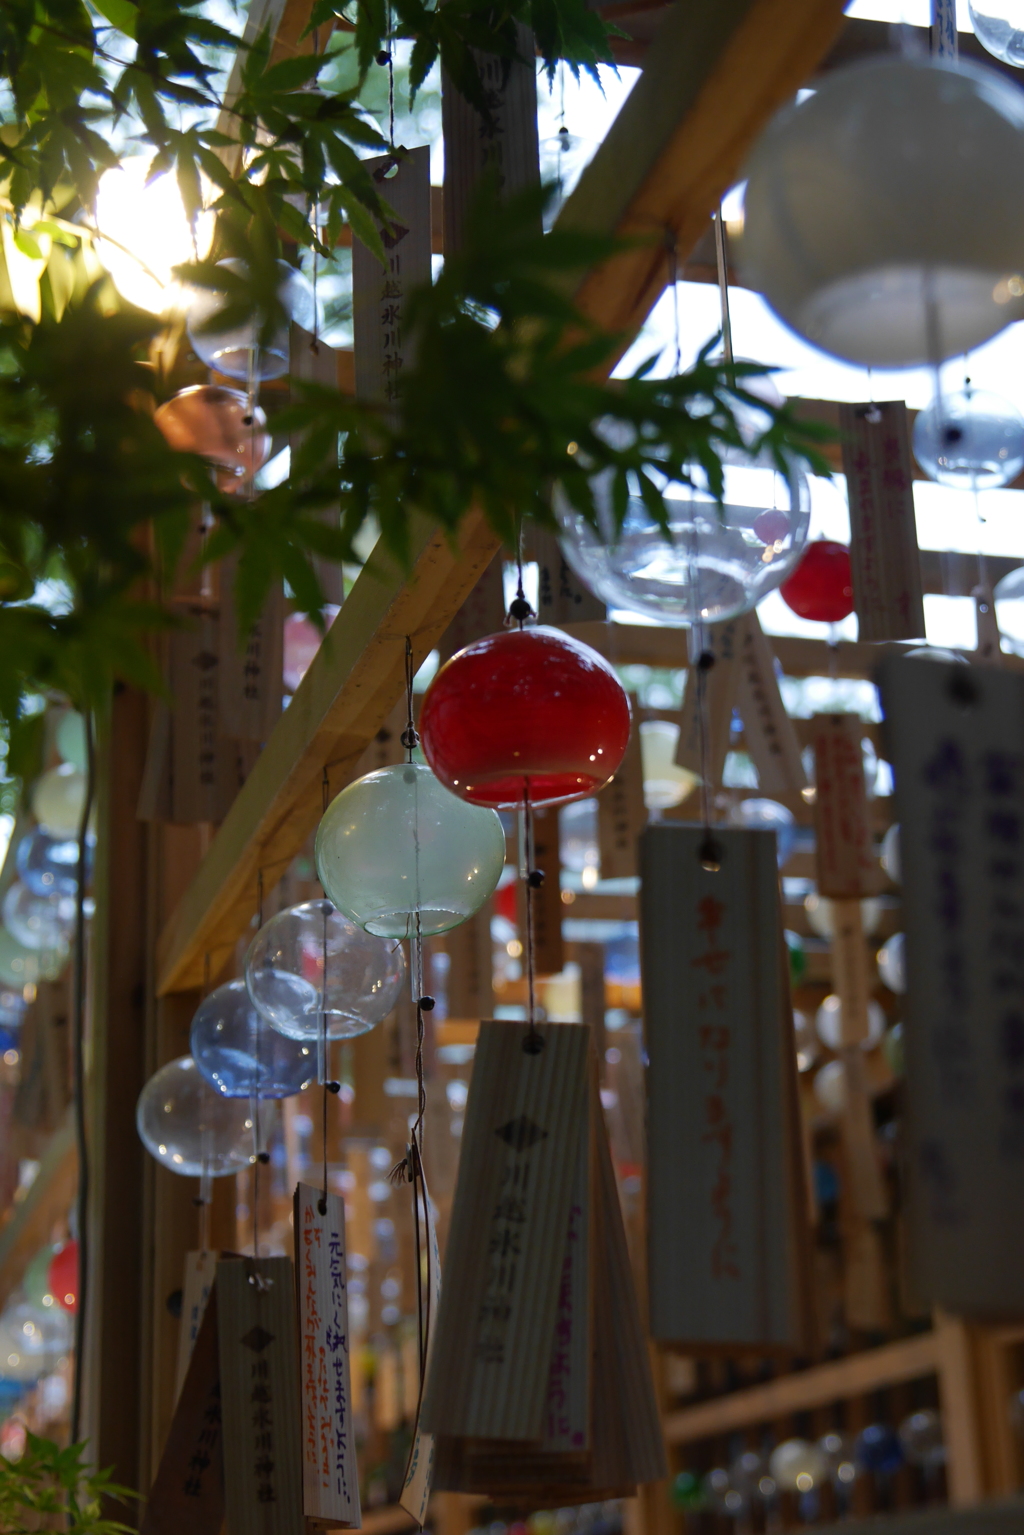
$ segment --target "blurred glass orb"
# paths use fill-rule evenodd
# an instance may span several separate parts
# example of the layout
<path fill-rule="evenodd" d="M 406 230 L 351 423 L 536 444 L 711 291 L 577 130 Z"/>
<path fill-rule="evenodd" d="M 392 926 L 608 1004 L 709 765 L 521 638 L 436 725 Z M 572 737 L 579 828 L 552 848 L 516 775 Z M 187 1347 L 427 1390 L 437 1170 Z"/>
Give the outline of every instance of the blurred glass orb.
<path fill-rule="evenodd" d="M 45 1308 L 37 1307 L 26 1301 L 6 1305 L 0 1317 L 0 1376 L 6 1379 L 27 1382 L 35 1381 L 54 1368 L 71 1343 L 72 1325 L 69 1316 L 58 1307 Z"/>
<path fill-rule="evenodd" d="M 255 376 L 260 379 L 278 378 L 290 368 L 288 322 L 278 324 L 270 336 L 261 340 L 262 317 L 256 313 L 247 321 L 217 327 L 217 318 L 234 306 L 230 290 L 196 289 L 190 301 L 187 324 L 189 341 L 198 358 L 209 367 L 228 377 L 246 381 L 255 358 Z M 309 331 L 314 330 L 314 307 L 312 291 L 302 274 L 282 260 L 277 262 L 280 279 L 277 297 L 289 319 Z M 225 273 L 240 276 L 245 274 L 245 263 L 237 258 L 229 258 L 217 264 Z"/>
<path fill-rule="evenodd" d="M 746 1511 L 747 1500 L 742 1491 L 733 1484 L 729 1471 L 722 1467 L 717 1467 L 707 1473 L 703 1480 L 703 1489 L 707 1506 L 719 1513 L 736 1518 Z"/>
<path fill-rule="evenodd" d="M 817 539 L 809 544 L 793 572 L 781 586 L 781 595 L 785 603 L 798 616 L 813 622 L 839 623 L 854 610 L 851 558 L 848 546 L 832 540 Z"/>
<path fill-rule="evenodd" d="M 747 1449 L 739 1453 L 732 1462 L 729 1469 L 730 1483 L 742 1496 L 746 1504 L 750 1504 L 755 1498 L 760 1496 L 759 1485 L 768 1470 L 765 1458 L 758 1451 Z"/>
<path fill-rule="evenodd" d="M 835 1430 L 822 1436 L 818 1442 L 818 1447 L 826 1457 L 830 1477 L 835 1488 L 840 1491 L 850 1489 L 859 1474 L 855 1452 L 855 1442 L 852 1436 Z"/>
<path fill-rule="evenodd" d="M 697 775 L 675 763 L 674 759 L 678 743 L 680 726 L 672 721 L 654 719 L 641 722 L 639 726 L 642 762 L 644 801 L 647 808 L 654 811 L 668 809 L 683 802 L 699 782 Z"/>
<path fill-rule="evenodd" d="M 50 1265 L 58 1249 L 55 1244 L 47 1244 L 37 1252 L 26 1267 L 22 1282 L 22 1286 L 27 1302 L 37 1308 L 48 1309 L 56 1303 L 50 1289 L 49 1280 Z M 0 1360 L 0 1374 L 2 1374 L 2 1360 Z"/>
<path fill-rule="evenodd" d="M 77 896 L 79 849 L 77 837 L 54 836 L 41 827 L 36 827 L 18 842 L 16 853 L 16 864 L 22 883 L 36 895 L 44 896 L 53 895 L 73 897 Z M 96 838 L 89 834 L 86 843 L 86 884 L 91 878 Z"/>
<path fill-rule="evenodd" d="M 886 832 L 881 843 L 880 854 L 880 860 L 883 868 L 892 883 L 896 885 L 901 885 L 900 844 L 899 823 L 893 823 Z"/>
<path fill-rule="evenodd" d="M 813 891 L 805 897 L 804 905 L 809 924 L 817 936 L 829 941 L 834 937 L 834 925 L 832 901 Z M 884 908 L 879 898 L 871 897 L 861 901 L 862 924 L 866 936 L 871 936 L 876 930 L 881 920 Z"/>
<path fill-rule="evenodd" d="M 1015 67 L 1024 67 L 1024 5 L 1021 0 L 969 0 L 969 15 L 975 34 L 984 47 L 997 58 Z"/>
<path fill-rule="evenodd" d="M 544 228 L 546 233 L 552 227 L 564 203 L 574 189 L 583 171 L 598 147 L 595 142 L 574 134 L 563 124 L 554 136 L 541 140 L 539 145 L 541 178 L 543 182 L 553 184 L 554 192 L 544 210 Z"/>
<path fill-rule="evenodd" d="M 807 1015 L 799 1011 L 793 1011 L 794 1040 L 798 1070 L 802 1073 L 808 1071 L 816 1064 L 821 1052 L 821 1045 L 815 1030 Z"/>
<path fill-rule="evenodd" d="M 1024 565 L 1008 573 L 997 583 L 993 591 L 996 618 L 1001 635 L 1015 654 L 1024 656 Z"/>
<path fill-rule="evenodd" d="M 218 487 L 226 494 L 242 488 L 270 457 L 272 438 L 266 427 L 266 415 L 258 405 L 250 409 L 246 395 L 239 390 L 206 383 L 185 388 L 158 407 L 152 418 L 170 446 L 177 451 L 197 454 L 216 467 Z"/>
<path fill-rule="evenodd" d="M 201 1003 L 193 1019 L 190 1034 L 190 1053 L 206 1081 L 225 1098 L 285 1098 L 299 1092 L 316 1076 L 316 1056 L 312 1045 L 287 1036 L 270 1026 L 253 1005 L 243 980 L 234 980 L 213 990 Z"/>
<path fill-rule="evenodd" d="M 843 1112 L 846 1102 L 845 1068 L 842 1060 L 836 1059 L 829 1062 L 818 1071 L 813 1081 L 813 1091 L 819 1103 L 828 1113 L 837 1115 Z"/>
<path fill-rule="evenodd" d="M 21 990 L 25 985 L 58 979 L 68 959 L 68 947 L 64 945 L 51 949 L 31 949 L 22 944 L 5 927 L 0 927 L 0 983 Z"/>
<path fill-rule="evenodd" d="M 884 1475 L 894 1473 L 903 1463 L 904 1457 L 899 1436 L 888 1424 L 876 1423 L 868 1426 L 859 1434 L 856 1443 L 857 1462 L 866 1470 Z"/>
<path fill-rule="evenodd" d="M 31 809 L 41 827 L 55 837 L 77 837 L 84 808 L 87 788 L 86 775 L 71 763 L 64 762 L 42 774 L 34 786 L 31 796 Z"/>
<path fill-rule="evenodd" d="M 563 867 L 572 872 L 584 874 L 589 870 L 598 871 L 600 860 L 598 838 L 598 808 L 596 799 L 587 799 L 571 802 L 562 806 L 558 812 L 560 856 Z"/>
<path fill-rule="evenodd" d="M 756 143 L 747 170 L 741 266 L 745 283 L 762 293 L 779 316 L 816 347 L 852 363 L 895 368 L 936 362 L 970 350 L 1024 315 L 1024 101 L 1011 83 L 975 64 L 889 54 L 840 70 L 818 80 L 815 94 L 781 111 Z"/>
<path fill-rule="evenodd" d="M 651 516 L 641 498 L 630 497 L 622 529 L 617 535 L 611 503 L 600 482 L 596 484 L 598 531 L 565 502 L 558 507 L 561 546 L 569 564 L 584 583 L 610 606 L 669 622 L 720 621 L 750 610 L 792 570 L 804 547 L 809 526 L 810 492 L 806 476 L 796 467 L 789 476 L 779 473 L 765 453 L 744 463 L 725 463 L 724 503 L 720 508 L 711 494 L 700 490 L 665 501 L 670 522 L 668 536 Z"/>
<path fill-rule="evenodd" d="M 833 994 L 825 998 L 817 1011 L 815 1025 L 819 1037 L 828 1048 L 837 1051 L 841 1048 L 842 1010 L 840 998 Z M 870 999 L 867 1006 L 868 1024 L 868 1036 L 859 1044 L 862 1049 L 869 1050 L 879 1043 L 885 1033 L 886 1023 L 884 1011 L 874 999 Z"/>
<path fill-rule="evenodd" d="M 907 991 L 905 956 L 905 935 L 901 932 L 892 935 L 877 953 L 877 963 L 880 977 L 889 990 L 898 995 L 903 995 Z"/>
<path fill-rule="evenodd" d="M 671 1489 L 671 1498 L 674 1506 L 682 1512 L 696 1512 L 706 1507 L 707 1499 L 701 1479 L 691 1471 L 685 1469 L 674 1478 Z"/>
<path fill-rule="evenodd" d="M 54 738 L 56 748 L 62 759 L 85 773 L 88 767 L 88 749 L 84 717 L 76 711 L 69 709 L 62 716 L 57 725 Z"/>
<path fill-rule="evenodd" d="M 399 944 L 370 934 L 336 910 L 329 900 L 321 899 L 286 909 L 265 923 L 252 940 L 245 961 L 245 984 L 253 1004 L 272 1027 L 294 1040 L 316 1040 L 321 1013 L 325 1014 L 328 1039 L 351 1038 L 366 1032 L 381 1022 L 396 1006 L 405 972 L 404 954 Z"/>
<path fill-rule="evenodd" d="M 946 1453 L 941 1416 L 936 1410 L 929 1408 L 913 1412 L 899 1424 L 898 1435 L 905 1459 L 911 1464 L 930 1471 L 941 1466 L 946 1462 Z"/>
<path fill-rule="evenodd" d="M 250 1165 L 253 1151 L 253 1127 L 246 1100 L 223 1097 L 210 1086 L 190 1056 L 182 1056 L 164 1065 L 147 1081 L 137 1101 L 136 1122 L 139 1135 L 148 1152 L 170 1171 L 183 1176 L 222 1176 L 234 1173 Z"/>
<path fill-rule="evenodd" d="M 370 933 L 391 938 L 406 938 L 417 930 L 417 913 L 423 937 L 447 931 L 473 915 L 492 895 L 504 866 L 506 846 L 500 819 L 494 810 L 462 800 L 445 788 L 426 765 L 413 762 L 377 770 L 350 784 L 330 803 L 317 832 L 315 852 L 318 873 L 326 894 L 340 910 Z"/>
<path fill-rule="evenodd" d="M 898 1077 L 905 1075 L 905 1054 L 904 1031 L 902 1022 L 897 1022 L 886 1033 L 882 1042 L 882 1054 L 893 1076 Z"/>
<path fill-rule="evenodd" d="M 2 915 L 5 926 L 17 941 L 32 950 L 59 949 L 68 943 L 74 930 L 75 916 L 75 901 L 72 896 L 51 894 L 37 895 L 19 881 L 15 881 L 7 890 L 2 903 Z"/>
<path fill-rule="evenodd" d="M 783 1442 L 772 1451 L 769 1462 L 771 1475 L 782 1490 L 803 1493 L 809 1492 L 824 1482 L 828 1475 L 828 1461 L 819 1446 L 801 1438 L 793 1438 Z"/>
<path fill-rule="evenodd" d="M 729 824 L 748 829 L 764 828 L 773 831 L 776 837 L 777 862 L 779 869 L 785 865 L 794 849 L 797 836 L 795 817 L 785 806 L 770 799 L 753 797 L 734 803 L 730 808 L 727 819 Z"/>
<path fill-rule="evenodd" d="M 986 391 L 969 389 L 941 396 L 916 417 L 913 435 L 914 454 L 925 473 L 940 484 L 969 490 L 998 488 L 1014 481 L 1024 467 L 1024 418 L 1012 403 Z"/>

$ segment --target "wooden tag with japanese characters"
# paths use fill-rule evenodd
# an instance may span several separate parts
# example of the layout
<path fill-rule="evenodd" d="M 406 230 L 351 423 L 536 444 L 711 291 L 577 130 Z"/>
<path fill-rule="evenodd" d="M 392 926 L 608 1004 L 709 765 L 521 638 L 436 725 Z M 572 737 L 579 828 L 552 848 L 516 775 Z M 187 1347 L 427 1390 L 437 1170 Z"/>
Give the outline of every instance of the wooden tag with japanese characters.
<path fill-rule="evenodd" d="M 442 71 L 442 123 L 445 152 L 444 198 L 444 250 L 448 254 L 461 250 L 466 218 L 478 186 L 484 175 L 495 175 L 500 192 L 512 193 L 539 181 L 539 152 L 534 39 L 529 27 L 517 24 L 518 58 L 509 60 L 474 49 L 470 51 L 480 73 L 490 115 L 486 117 L 456 89 L 447 73 Z"/>
<path fill-rule="evenodd" d="M 902 400 L 877 404 L 841 404 L 839 408 L 843 467 L 846 477 L 851 529 L 850 549 L 855 606 L 861 640 L 884 641 L 920 638 L 925 635 L 922 587 L 913 492 L 912 454 L 907 410 Z"/>
<path fill-rule="evenodd" d="M 180 1395 L 188 1369 L 191 1357 L 214 1283 L 219 1251 L 190 1251 L 186 1256 L 177 1362 L 176 1396 Z"/>
<path fill-rule="evenodd" d="M 1020 1315 L 1024 1307 L 1024 677 L 997 668 L 894 657 L 882 663 L 880 682 L 899 824 L 908 989 L 905 1000 L 907 1178 L 906 1216 L 912 1289 L 924 1300 L 960 1314 L 983 1317 Z"/>
<path fill-rule="evenodd" d="M 285 613 L 283 589 L 280 583 L 274 583 L 263 609 L 246 638 L 240 641 L 234 592 L 238 561 L 232 554 L 224 560 L 220 569 L 219 664 L 219 732 L 223 736 L 246 742 L 265 742 L 283 709 L 283 642 Z"/>
<path fill-rule="evenodd" d="M 643 768 L 639 722 L 634 708 L 629 742 L 623 762 L 612 779 L 597 795 L 599 860 L 602 879 L 633 877 L 637 874 L 638 839 L 647 821 L 643 783 Z"/>
<path fill-rule="evenodd" d="M 527 538 L 527 556 L 537 562 L 538 572 L 537 616 L 541 623 L 560 626 L 587 621 L 604 621 L 606 617 L 605 604 L 595 597 L 572 570 L 565 558 L 557 538 L 549 529 L 531 526 Z"/>
<path fill-rule="evenodd" d="M 184 626 L 172 632 L 169 641 L 170 658 L 169 685 L 173 700 L 171 723 L 171 820 L 178 823 L 215 822 L 218 816 L 220 670 L 219 625 L 217 615 L 200 607 L 183 613 Z"/>
<path fill-rule="evenodd" d="M 859 716 L 851 713 L 816 715 L 811 722 L 815 764 L 815 823 L 819 893 L 829 898 L 864 897 L 877 893 L 883 882 L 881 866 L 875 852 L 870 809 L 866 788 L 861 741 L 864 726 Z"/>
<path fill-rule="evenodd" d="M 543 1435 L 551 1353 L 580 1136 L 585 1117 L 589 1029 L 577 1024 L 545 1024 L 536 1031 L 544 1046 L 537 1054 L 524 1050 L 526 1026 L 488 1021 L 481 1024 L 462 1139 L 459 1172 L 447 1248 L 446 1274 L 421 1419 L 429 1432 L 451 1436 L 539 1442 Z"/>
<path fill-rule="evenodd" d="M 431 282 L 430 150 L 427 145 L 408 151 L 402 150 L 362 162 L 393 215 L 379 227 L 385 255 L 385 266 L 360 240 L 353 240 L 352 261 L 353 328 L 356 392 L 360 399 L 396 403 L 402 374 L 414 361 L 406 317 L 410 291 Z"/>
<path fill-rule="evenodd" d="M 216 1280 L 223 1415 L 226 1518 L 231 1535 L 306 1535 L 303 1517 L 302 1428 L 293 1264 L 288 1257 L 220 1260 Z"/>
<path fill-rule="evenodd" d="M 768 831 L 713 828 L 722 866 L 713 873 L 702 867 L 700 851 L 708 836 L 702 826 L 665 823 L 647 828 L 641 843 L 641 913 L 642 959 L 648 1058 L 649 1266 L 651 1333 L 656 1339 L 690 1344 L 797 1348 L 805 1344 L 806 1210 L 802 1181 L 796 1175 L 801 1157 L 794 1056 L 774 838 Z"/>
<path fill-rule="evenodd" d="M 449 961 L 447 981 L 447 1017 L 453 1020 L 479 1021 L 493 1012 L 493 950 L 490 926 L 491 918 L 491 903 L 487 902 L 484 909 L 445 934 L 445 945 Z"/>
<path fill-rule="evenodd" d="M 300 1352 L 303 1510 L 307 1518 L 328 1521 L 332 1527 L 358 1527 L 361 1523 L 359 1484 L 351 1396 L 344 1197 L 300 1183 L 294 1195 L 294 1223 Z M 327 1207 L 321 1214 L 321 1200 Z"/>
<path fill-rule="evenodd" d="M 501 630 L 506 616 L 503 581 L 503 555 L 499 550 L 482 573 L 444 633 L 439 644 L 440 658 L 444 661 L 470 643 Z"/>
<path fill-rule="evenodd" d="M 217 1298 L 215 1286 L 211 1291 L 199 1326 L 161 1460 L 141 1517 L 140 1535 L 180 1535 L 186 1528 L 190 1535 L 220 1535 L 225 1513 L 225 1494 Z"/>
<path fill-rule="evenodd" d="M 807 776 L 802 763 L 800 745 L 793 723 L 786 711 L 775 670 L 774 653 L 761 628 L 756 612 L 752 612 L 739 619 L 737 707 L 743 722 L 746 749 L 757 771 L 759 791 L 768 796 L 800 793 L 807 785 Z"/>
<path fill-rule="evenodd" d="M 680 730 L 675 757 L 676 764 L 701 777 L 704 770 L 702 763 L 700 694 L 703 689 L 708 781 L 711 787 L 720 785 L 729 744 L 732 716 L 739 684 L 740 619 L 707 626 L 704 633 L 704 651 L 714 658 L 714 665 L 701 673 L 694 664 L 687 671 Z"/>

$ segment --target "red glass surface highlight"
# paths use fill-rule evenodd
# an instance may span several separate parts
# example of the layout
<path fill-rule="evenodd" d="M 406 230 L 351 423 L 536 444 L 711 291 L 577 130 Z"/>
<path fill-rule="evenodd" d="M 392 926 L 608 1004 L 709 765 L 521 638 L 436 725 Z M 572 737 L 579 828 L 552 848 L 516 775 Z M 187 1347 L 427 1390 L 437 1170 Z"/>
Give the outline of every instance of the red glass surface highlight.
<path fill-rule="evenodd" d="M 420 724 L 422 746 L 431 769 L 452 792 L 473 803 L 508 809 L 523 803 L 526 792 L 534 805 L 561 803 L 593 794 L 613 776 L 624 756 L 629 737 L 630 717 L 628 698 L 612 668 L 596 651 L 556 629 L 540 626 L 490 635 L 458 652 L 440 670 L 425 695 Z"/>
<path fill-rule="evenodd" d="M 63 1245 L 54 1255 L 51 1261 L 48 1273 L 48 1284 L 49 1290 L 61 1308 L 73 1314 L 77 1311 L 79 1254 L 77 1241 L 71 1240 Z"/>
<path fill-rule="evenodd" d="M 779 589 L 787 605 L 799 616 L 809 620 L 830 623 L 839 622 L 853 612 L 854 602 L 850 556 L 847 546 L 828 540 L 819 540 L 809 544 L 797 567 Z"/>

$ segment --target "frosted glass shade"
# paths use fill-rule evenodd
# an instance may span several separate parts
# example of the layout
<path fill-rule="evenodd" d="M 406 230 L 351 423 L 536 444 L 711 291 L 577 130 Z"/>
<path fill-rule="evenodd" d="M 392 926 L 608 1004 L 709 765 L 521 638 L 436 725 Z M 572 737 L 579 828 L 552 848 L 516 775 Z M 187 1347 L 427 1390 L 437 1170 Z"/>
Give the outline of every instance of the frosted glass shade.
<path fill-rule="evenodd" d="M 280 1099 L 296 1094 L 312 1080 L 317 1072 L 314 1048 L 300 1040 L 289 1038 L 271 1027 L 253 1005 L 243 980 L 234 980 L 213 990 L 198 1007 L 190 1031 L 190 1050 L 195 1063 L 212 1088 L 226 1098 Z"/>
<path fill-rule="evenodd" d="M 415 933 L 417 912 L 423 936 L 445 932 L 471 917 L 495 891 L 505 860 L 505 836 L 496 811 L 466 802 L 447 791 L 426 765 L 411 763 L 380 769 L 349 785 L 329 804 L 316 837 L 316 865 L 326 894 L 343 913 L 369 933 L 398 939 Z"/>
<path fill-rule="evenodd" d="M 245 983 L 251 1000 L 273 1029 L 297 1042 L 317 1039 L 321 1014 L 325 1016 L 328 1039 L 350 1038 L 369 1031 L 390 1013 L 398 1000 L 405 971 L 404 956 L 397 943 L 372 936 L 337 910 L 328 899 L 299 904 L 276 915 L 254 936 L 245 961 Z"/>
<path fill-rule="evenodd" d="M 885 55 L 822 77 L 813 96 L 780 112 L 759 140 L 748 163 L 741 261 L 743 282 L 761 292 L 778 315 L 808 341 L 837 357 L 863 365 L 899 368 L 932 362 L 969 351 L 1024 315 L 1024 94 L 1008 81 L 974 64 Z"/>
<path fill-rule="evenodd" d="M 289 327 L 284 323 L 261 343 L 261 318 L 257 314 L 241 324 L 217 327 L 217 317 L 226 310 L 230 301 L 227 293 L 204 288 L 196 291 L 190 302 L 187 325 L 189 340 L 197 356 L 211 368 L 231 378 L 247 381 L 254 356 L 256 377 L 260 379 L 277 378 L 289 369 Z M 278 297 L 289 318 L 309 330 L 313 329 L 313 301 L 309 286 L 302 274 L 285 262 L 279 260 L 280 283 Z M 245 264 L 236 258 L 229 258 L 217 264 L 228 272 L 241 275 Z"/>
<path fill-rule="evenodd" d="M 225 1176 L 250 1166 L 253 1148 L 253 1128 L 246 1101 L 223 1097 L 206 1082 L 191 1056 L 182 1056 L 161 1067 L 145 1085 L 137 1100 L 136 1123 L 140 1138 L 151 1155 L 171 1172 L 184 1176 Z"/>

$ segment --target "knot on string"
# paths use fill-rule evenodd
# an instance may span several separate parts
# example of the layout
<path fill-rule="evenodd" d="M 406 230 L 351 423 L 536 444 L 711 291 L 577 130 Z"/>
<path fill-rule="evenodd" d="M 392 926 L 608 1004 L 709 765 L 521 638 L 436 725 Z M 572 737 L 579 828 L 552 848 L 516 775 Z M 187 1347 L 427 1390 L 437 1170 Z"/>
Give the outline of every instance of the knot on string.
<path fill-rule="evenodd" d="M 709 832 L 702 841 L 698 849 L 698 859 L 702 868 L 707 872 L 720 872 L 723 854 L 721 846 Z"/>
<path fill-rule="evenodd" d="M 410 751 L 416 748 L 420 742 L 420 736 L 418 731 L 413 727 L 409 726 L 401 734 L 400 739 L 401 745 L 406 749 Z"/>
<path fill-rule="evenodd" d="M 435 1006 L 435 999 L 429 995 L 423 995 L 417 1001 L 416 1005 L 419 1011 L 430 1012 L 434 1010 Z"/>
<path fill-rule="evenodd" d="M 532 1023 L 523 1041 L 522 1050 L 528 1055 L 535 1056 L 540 1054 L 544 1050 L 545 1044 L 543 1037 L 537 1031 Z"/>
<path fill-rule="evenodd" d="M 543 886 L 545 879 L 545 871 L 541 869 L 531 869 L 527 875 L 527 883 L 530 888 L 534 889 L 538 889 Z"/>
<path fill-rule="evenodd" d="M 322 1194 L 318 1200 L 317 1207 L 318 1211 L 321 1216 L 325 1216 L 327 1212 L 327 1198 Z"/>
<path fill-rule="evenodd" d="M 511 602 L 508 610 L 509 618 L 520 625 L 528 619 L 536 616 L 528 600 L 522 595 L 518 595 Z"/>
<path fill-rule="evenodd" d="M 332 1080 L 324 1083 L 326 1090 L 331 1093 L 336 1095 L 341 1092 L 341 1082 Z"/>
<path fill-rule="evenodd" d="M 376 57 L 376 62 L 379 66 L 383 66 L 389 63 L 391 59 L 391 54 L 389 50 L 384 49 L 384 50 L 379 51 Z"/>
<path fill-rule="evenodd" d="M 697 661 L 697 669 L 705 673 L 709 671 L 714 667 L 716 658 L 712 652 L 706 650 L 702 650 Z"/>
<path fill-rule="evenodd" d="M 267 1165 L 270 1161 L 270 1152 L 265 1150 L 257 1153 L 255 1159 L 255 1161 L 261 1165 Z"/>
<path fill-rule="evenodd" d="M 198 1208 L 203 1208 L 207 1201 L 200 1195 L 198 1196 L 194 1196 L 192 1200 L 193 1205 Z"/>

